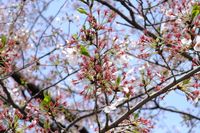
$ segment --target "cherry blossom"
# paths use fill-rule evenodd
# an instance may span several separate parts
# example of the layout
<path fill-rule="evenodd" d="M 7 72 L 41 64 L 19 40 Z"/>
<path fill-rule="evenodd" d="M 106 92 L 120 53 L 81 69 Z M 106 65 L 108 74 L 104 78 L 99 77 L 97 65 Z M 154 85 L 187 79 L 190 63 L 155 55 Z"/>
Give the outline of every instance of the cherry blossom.
<path fill-rule="evenodd" d="M 184 45 L 188 45 L 187 46 L 191 45 L 192 41 L 193 40 L 189 39 L 184 38 L 180 40 L 182 41 L 180 42 Z"/>
<path fill-rule="evenodd" d="M 78 1 L 72 0 L 56 1 L 52 0 L 38 1 L 33 0 L 27 1 L 11 0 L 13 1 L 1 1 L 0 10 L 0 79 L 0 128 L 1 132 L 66 132 L 88 133 L 91 132 L 127 132 L 148 133 L 158 129 L 160 125 L 171 128 L 169 124 L 159 120 L 164 114 L 173 113 L 177 115 L 184 116 L 181 124 L 184 128 L 190 129 L 192 133 L 199 121 L 198 104 L 200 96 L 199 90 L 200 66 L 199 68 L 200 37 L 199 33 L 200 23 L 200 2 L 193 0 L 141 0 L 137 1 L 109 0 L 82 0 Z M 172 103 L 173 99 L 179 102 L 184 108 L 180 108 Z M 186 106 L 193 110 L 184 110 Z M 188 104 L 196 102 L 195 106 Z M 187 121 L 184 117 L 188 117 Z"/>
<path fill-rule="evenodd" d="M 194 49 L 196 51 L 200 51 L 200 36 L 198 36 L 200 35 L 196 36 Z"/>
<path fill-rule="evenodd" d="M 104 107 L 104 109 L 103 109 L 105 113 L 110 113 L 112 111 L 116 110 L 118 105 L 122 103 L 128 99 L 129 98 L 125 98 L 123 97 L 116 100 L 116 101 L 109 106 Z"/>

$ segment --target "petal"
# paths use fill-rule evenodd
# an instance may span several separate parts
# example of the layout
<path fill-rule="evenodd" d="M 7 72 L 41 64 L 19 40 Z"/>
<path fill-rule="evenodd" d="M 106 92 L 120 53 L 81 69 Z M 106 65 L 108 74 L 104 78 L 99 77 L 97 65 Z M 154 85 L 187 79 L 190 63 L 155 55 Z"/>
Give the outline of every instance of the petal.
<path fill-rule="evenodd" d="M 108 106 L 104 107 L 103 111 L 106 113 L 110 113 L 112 111 L 116 109 L 116 107 L 112 105 L 110 106 Z"/>
<path fill-rule="evenodd" d="M 122 97 L 122 98 L 117 99 L 117 101 L 116 101 L 111 105 L 116 106 L 117 106 L 122 103 L 129 98 Z"/>
<path fill-rule="evenodd" d="M 116 106 L 112 105 L 109 106 L 112 111 L 117 109 Z"/>
<path fill-rule="evenodd" d="M 129 91 L 128 87 L 124 87 L 124 89 L 123 89 L 125 93 L 129 93 Z"/>
<path fill-rule="evenodd" d="M 198 36 L 197 35 L 195 39 L 196 43 L 196 44 L 200 44 L 200 35 L 199 35 Z"/>
<path fill-rule="evenodd" d="M 107 107 L 104 107 L 103 111 L 106 113 L 110 113 L 111 111 L 109 107 L 110 106 L 105 106 Z"/>
<path fill-rule="evenodd" d="M 185 38 L 184 38 L 182 39 L 181 40 L 182 44 L 189 45 L 193 42 L 192 41 L 190 38 L 189 40 Z"/>
<path fill-rule="evenodd" d="M 140 71 L 141 71 L 145 70 L 145 66 L 143 66 L 138 69 Z"/>
<path fill-rule="evenodd" d="M 162 23 L 160 27 L 160 30 L 162 33 L 166 31 L 167 29 L 166 23 Z"/>
<path fill-rule="evenodd" d="M 196 51 L 199 51 L 200 53 L 200 43 L 197 43 L 194 47 L 195 52 Z"/>

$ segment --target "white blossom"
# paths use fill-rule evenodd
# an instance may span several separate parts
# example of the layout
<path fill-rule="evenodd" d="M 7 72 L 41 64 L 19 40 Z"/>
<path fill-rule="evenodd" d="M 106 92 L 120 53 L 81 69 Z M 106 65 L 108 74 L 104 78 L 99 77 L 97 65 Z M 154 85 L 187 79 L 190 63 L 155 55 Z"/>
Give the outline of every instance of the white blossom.
<path fill-rule="evenodd" d="M 138 17 L 138 19 L 143 20 L 144 20 L 144 17 L 141 15 L 137 15 Z"/>
<path fill-rule="evenodd" d="M 118 100 L 114 102 L 113 105 L 117 106 L 122 103 L 129 98 L 121 97 L 123 98 L 116 99 Z"/>
<path fill-rule="evenodd" d="M 59 118 L 58 116 L 57 121 L 61 123 L 65 123 L 65 116 L 63 115 L 59 115 Z"/>
<path fill-rule="evenodd" d="M 129 91 L 128 87 L 125 87 L 123 88 L 124 92 L 129 93 Z"/>
<path fill-rule="evenodd" d="M 141 71 L 145 70 L 145 66 L 144 65 L 137 70 Z"/>
<path fill-rule="evenodd" d="M 167 23 L 162 23 L 160 27 L 160 32 L 162 33 L 167 31 L 168 29 L 167 25 L 165 24 Z"/>
<path fill-rule="evenodd" d="M 125 97 L 117 99 L 114 103 L 109 106 L 104 107 L 103 111 L 106 113 L 110 113 L 112 111 L 116 110 L 118 105 L 122 103 L 126 100 L 127 100 L 127 98 L 123 98 Z"/>
<path fill-rule="evenodd" d="M 200 96 L 199 96 L 194 99 L 194 103 L 198 103 L 199 99 L 200 101 Z"/>
<path fill-rule="evenodd" d="M 56 17 L 55 20 L 57 22 L 61 22 L 61 18 L 60 17 Z"/>
<path fill-rule="evenodd" d="M 108 62 L 103 64 L 103 68 L 104 67 L 108 66 L 109 67 L 113 65 L 114 64 L 110 61 L 108 61 Z"/>
<path fill-rule="evenodd" d="M 106 113 L 110 113 L 112 111 L 116 109 L 116 106 L 111 106 L 113 105 L 104 107 L 103 111 Z"/>
<path fill-rule="evenodd" d="M 61 44 L 57 44 L 56 47 L 56 48 L 61 50 L 61 53 L 65 55 L 67 60 L 69 64 L 73 66 L 78 65 L 78 57 L 79 59 L 78 55 L 78 51 L 77 53 L 78 50 L 76 48 L 72 47 L 73 48 L 63 47 L 65 46 Z"/>
<path fill-rule="evenodd" d="M 74 66 L 78 64 L 78 53 L 76 49 L 74 48 L 67 48 L 63 50 L 67 52 L 66 53 L 67 60 L 69 64 Z"/>
<path fill-rule="evenodd" d="M 63 47 L 62 44 L 57 44 L 56 47 L 57 49 L 61 49 L 62 51 Z"/>
<path fill-rule="evenodd" d="M 177 18 L 176 17 L 176 13 L 175 15 L 172 9 L 170 9 L 166 11 L 165 15 L 170 18 L 173 19 Z"/>
<path fill-rule="evenodd" d="M 195 39 L 195 44 L 194 49 L 195 51 L 199 51 L 200 53 L 200 35 L 198 35 Z"/>
<path fill-rule="evenodd" d="M 37 121 L 36 120 L 32 120 L 31 123 L 35 125 L 37 124 Z"/>
<path fill-rule="evenodd" d="M 182 40 L 181 38 L 181 43 L 184 45 L 189 45 L 193 42 L 191 41 L 193 40 L 184 38 Z"/>

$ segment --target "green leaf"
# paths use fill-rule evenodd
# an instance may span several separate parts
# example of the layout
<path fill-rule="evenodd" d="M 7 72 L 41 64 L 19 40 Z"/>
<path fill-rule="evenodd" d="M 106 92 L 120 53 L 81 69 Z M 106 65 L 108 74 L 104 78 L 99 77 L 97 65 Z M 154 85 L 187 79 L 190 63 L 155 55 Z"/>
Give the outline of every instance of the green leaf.
<path fill-rule="evenodd" d="M 157 43 L 153 42 L 155 43 L 152 43 L 150 44 L 152 48 L 156 48 L 157 47 Z"/>
<path fill-rule="evenodd" d="M 44 127 L 45 129 L 49 129 L 50 127 L 50 125 L 48 121 L 44 121 Z"/>
<path fill-rule="evenodd" d="M 183 80 L 182 84 L 185 85 L 190 83 L 190 79 L 187 79 Z"/>
<path fill-rule="evenodd" d="M 58 61 L 57 59 L 53 64 L 56 66 L 58 66 L 60 63 L 59 59 Z"/>
<path fill-rule="evenodd" d="M 119 75 L 116 80 L 116 84 L 118 87 L 121 81 L 121 77 Z"/>
<path fill-rule="evenodd" d="M 20 79 L 21 86 L 22 85 L 26 85 L 27 83 L 24 79 Z"/>
<path fill-rule="evenodd" d="M 83 30 L 86 30 L 86 26 L 84 24 L 83 26 Z"/>
<path fill-rule="evenodd" d="M 16 131 L 16 133 L 24 133 L 24 130 L 27 128 L 17 128 Z"/>
<path fill-rule="evenodd" d="M 82 45 L 80 47 L 80 53 L 83 55 L 90 57 L 90 55 L 87 49 L 87 48 Z"/>
<path fill-rule="evenodd" d="M 78 8 L 77 10 L 79 13 L 87 15 L 88 13 L 85 11 L 86 10 L 82 8 Z"/>
<path fill-rule="evenodd" d="M 168 70 L 166 70 L 162 72 L 163 74 L 163 75 L 167 76 L 169 74 Z"/>
<path fill-rule="evenodd" d="M 192 13 L 192 19 L 193 19 L 200 14 L 200 5 L 196 4 L 193 6 Z"/>
<path fill-rule="evenodd" d="M 7 38 L 4 34 L 3 36 L 2 34 L 1 39 L 2 46 L 0 46 L 0 51 L 2 51 L 4 49 L 7 42 Z"/>
<path fill-rule="evenodd" d="M 139 131 L 135 130 L 133 130 L 133 133 L 141 133 Z"/>
<path fill-rule="evenodd" d="M 40 104 L 40 109 L 43 110 L 48 110 L 50 108 L 51 96 L 46 92 L 43 93 L 44 97 L 44 98 Z"/>
<path fill-rule="evenodd" d="M 44 104 L 49 104 L 51 100 L 51 97 L 49 95 L 45 95 L 43 101 Z"/>
<path fill-rule="evenodd" d="M 3 36 L 2 34 L 1 41 L 3 44 L 4 46 L 6 44 L 7 40 L 6 36 L 4 35 Z"/>
<path fill-rule="evenodd" d="M 74 34 L 72 35 L 73 39 L 77 40 L 78 39 L 78 35 L 76 34 Z"/>
<path fill-rule="evenodd" d="M 14 117 L 14 127 L 17 128 L 18 126 L 18 122 L 19 118 L 16 114 Z"/>
<path fill-rule="evenodd" d="M 44 92 L 43 95 L 44 95 L 44 99 L 42 100 L 41 105 L 42 108 L 46 106 L 49 106 L 50 101 L 51 103 L 51 98 L 50 94 L 47 93 L 49 92 Z"/>
<path fill-rule="evenodd" d="M 134 116 L 134 120 L 138 119 L 139 117 L 139 113 L 135 113 Z"/>
<path fill-rule="evenodd" d="M 200 11 L 198 10 L 196 10 L 192 12 L 192 18 L 194 18 L 199 15 Z"/>

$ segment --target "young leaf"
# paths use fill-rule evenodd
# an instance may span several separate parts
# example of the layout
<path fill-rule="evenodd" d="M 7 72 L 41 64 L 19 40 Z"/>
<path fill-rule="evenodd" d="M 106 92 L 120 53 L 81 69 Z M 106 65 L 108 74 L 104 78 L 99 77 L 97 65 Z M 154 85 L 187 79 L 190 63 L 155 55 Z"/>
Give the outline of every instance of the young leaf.
<path fill-rule="evenodd" d="M 50 127 L 50 125 L 48 121 L 44 121 L 44 127 L 45 129 L 49 129 Z"/>
<path fill-rule="evenodd" d="M 7 42 L 7 39 L 5 35 L 3 35 L 2 34 L 1 39 L 2 46 L 0 46 L 0 50 L 1 52 L 4 48 Z"/>
<path fill-rule="evenodd" d="M 14 117 L 14 128 L 17 128 L 19 124 L 18 122 L 19 118 L 16 114 Z"/>
<path fill-rule="evenodd" d="M 52 63 L 56 66 L 57 66 L 61 63 L 60 62 L 59 60 L 54 60 L 56 61 Z"/>
<path fill-rule="evenodd" d="M 7 41 L 7 39 L 5 35 L 2 35 L 1 40 L 2 44 L 5 45 Z"/>
<path fill-rule="evenodd" d="M 191 83 L 190 82 L 190 78 L 185 80 L 181 83 L 184 85 Z"/>
<path fill-rule="evenodd" d="M 51 97 L 49 95 L 45 95 L 43 101 L 42 101 L 44 104 L 45 105 L 49 104 L 51 100 Z"/>
<path fill-rule="evenodd" d="M 48 110 L 50 107 L 51 98 L 50 95 L 44 93 L 44 98 L 40 104 L 40 109 L 43 110 Z"/>
<path fill-rule="evenodd" d="M 24 79 L 20 79 L 21 85 L 26 85 L 27 83 Z"/>
<path fill-rule="evenodd" d="M 161 73 L 165 76 L 167 76 L 169 74 L 168 70 L 166 70 Z"/>
<path fill-rule="evenodd" d="M 135 113 L 134 116 L 134 120 L 138 119 L 139 117 L 139 113 Z"/>
<path fill-rule="evenodd" d="M 74 34 L 72 35 L 73 39 L 76 39 L 74 40 L 78 39 L 78 35 L 77 34 Z"/>
<path fill-rule="evenodd" d="M 86 10 L 82 8 L 78 8 L 77 10 L 79 13 L 87 15 L 88 13 L 85 11 Z"/>
<path fill-rule="evenodd" d="M 43 110 L 45 106 L 49 106 L 49 105 L 51 101 L 51 97 L 48 93 L 44 92 L 43 95 L 44 93 L 44 98 L 41 103 L 41 107 Z"/>
<path fill-rule="evenodd" d="M 82 45 L 80 47 L 80 53 L 83 55 L 90 57 L 90 55 L 87 49 L 87 48 Z"/>
<path fill-rule="evenodd" d="M 137 131 L 137 129 L 132 131 L 134 132 L 132 133 L 139 133 L 141 132 Z"/>
<path fill-rule="evenodd" d="M 86 30 L 86 26 L 84 24 L 83 26 L 83 30 Z"/>
<path fill-rule="evenodd" d="M 116 84 L 118 87 L 121 81 L 121 77 L 119 75 L 116 80 Z"/>
<path fill-rule="evenodd" d="M 200 14 L 200 6 L 197 4 L 193 6 L 192 13 L 192 19 L 193 19 Z"/>

